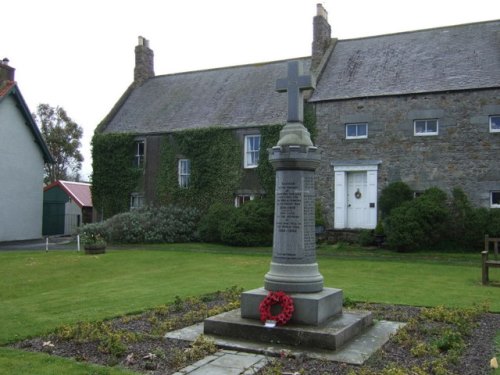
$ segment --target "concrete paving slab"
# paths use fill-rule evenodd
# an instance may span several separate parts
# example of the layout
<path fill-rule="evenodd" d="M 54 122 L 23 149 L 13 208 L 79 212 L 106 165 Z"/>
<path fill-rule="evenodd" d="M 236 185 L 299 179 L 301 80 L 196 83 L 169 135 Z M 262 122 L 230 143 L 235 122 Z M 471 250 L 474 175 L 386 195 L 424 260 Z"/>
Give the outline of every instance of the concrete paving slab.
<path fill-rule="evenodd" d="M 237 375 L 254 374 L 262 367 L 266 365 L 267 361 L 266 357 L 262 355 L 244 353 L 223 350 L 216 353 L 215 355 L 207 357 L 185 368 L 178 371 L 173 375 Z"/>

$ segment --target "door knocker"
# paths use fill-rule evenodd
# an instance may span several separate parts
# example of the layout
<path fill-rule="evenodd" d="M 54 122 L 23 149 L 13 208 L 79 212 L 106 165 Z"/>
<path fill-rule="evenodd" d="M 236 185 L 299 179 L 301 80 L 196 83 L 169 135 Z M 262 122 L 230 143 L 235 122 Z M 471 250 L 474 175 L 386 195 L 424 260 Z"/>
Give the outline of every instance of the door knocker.
<path fill-rule="evenodd" d="M 354 194 L 355 198 L 360 199 L 362 195 L 359 189 L 359 187 L 356 192 Z"/>

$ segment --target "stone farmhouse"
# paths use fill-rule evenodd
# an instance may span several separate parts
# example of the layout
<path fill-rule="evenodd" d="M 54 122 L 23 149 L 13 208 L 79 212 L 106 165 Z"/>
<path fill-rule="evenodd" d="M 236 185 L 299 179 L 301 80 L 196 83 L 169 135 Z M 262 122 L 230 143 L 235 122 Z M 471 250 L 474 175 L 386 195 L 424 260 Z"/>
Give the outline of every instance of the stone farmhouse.
<path fill-rule="evenodd" d="M 463 189 L 475 206 L 500 207 L 500 164 L 498 160 L 500 149 L 500 20 L 451 26 L 363 38 L 340 40 L 332 38 L 326 10 L 319 4 L 313 22 L 312 56 L 297 58 L 316 80 L 316 87 L 306 95 L 308 105 L 315 113 L 315 143 L 322 152 L 322 160 L 316 174 L 317 197 L 329 227 L 338 229 L 353 228 L 374 228 L 377 222 L 378 210 L 377 203 L 381 190 L 391 182 L 404 181 L 418 194 L 433 185 L 449 192 L 456 187 Z M 264 126 L 286 124 L 286 95 L 275 91 L 276 79 L 286 76 L 287 60 L 167 75 L 155 76 L 153 54 L 147 40 L 141 37 L 136 48 L 135 80 L 97 129 L 98 133 L 133 133 L 136 137 L 134 156 L 144 170 L 139 189 L 131 194 L 131 206 L 154 203 L 156 198 L 159 150 L 162 137 L 182 130 L 218 127 L 230 129 L 242 145 L 242 175 L 240 187 L 233 192 L 236 206 L 265 193 L 255 174 L 261 142 L 260 134 Z M 188 158 L 178 155 L 179 185 L 188 187 L 191 166 Z"/>

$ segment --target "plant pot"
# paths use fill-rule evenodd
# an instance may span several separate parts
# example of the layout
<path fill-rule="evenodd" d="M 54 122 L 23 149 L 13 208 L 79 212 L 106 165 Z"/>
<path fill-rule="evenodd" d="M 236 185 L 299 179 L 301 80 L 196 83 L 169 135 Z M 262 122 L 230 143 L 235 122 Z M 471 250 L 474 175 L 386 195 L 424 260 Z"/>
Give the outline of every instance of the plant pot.
<path fill-rule="evenodd" d="M 106 252 L 106 245 L 85 245 L 84 248 L 86 254 L 102 254 Z"/>

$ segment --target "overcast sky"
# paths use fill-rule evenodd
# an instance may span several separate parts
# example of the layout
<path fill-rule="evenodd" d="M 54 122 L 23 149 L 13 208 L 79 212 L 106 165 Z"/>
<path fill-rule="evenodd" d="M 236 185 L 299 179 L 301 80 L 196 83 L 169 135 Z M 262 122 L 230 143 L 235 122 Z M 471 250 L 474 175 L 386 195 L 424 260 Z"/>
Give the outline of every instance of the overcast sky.
<path fill-rule="evenodd" d="M 133 80 L 134 50 L 139 35 L 148 39 L 155 55 L 155 73 L 159 75 L 187 71 L 285 59 L 310 55 L 312 36 L 312 19 L 316 12 L 316 3 L 321 2 L 327 10 L 333 37 L 346 39 L 496 19 L 500 19 L 500 0 L 313 0 L 93 0 L 79 1 L 57 0 L 16 0 L 3 2 L 1 9 L 0 58 L 8 57 L 11 67 L 16 68 L 16 81 L 31 111 L 35 111 L 38 104 L 46 103 L 52 106 L 62 106 L 73 120 L 83 127 L 82 151 L 85 158 L 82 175 L 85 180 L 91 172 L 90 141 L 96 125 L 102 120 Z"/>

